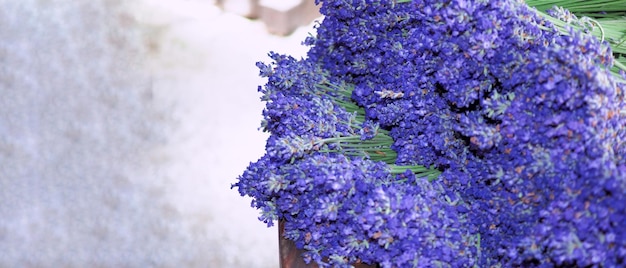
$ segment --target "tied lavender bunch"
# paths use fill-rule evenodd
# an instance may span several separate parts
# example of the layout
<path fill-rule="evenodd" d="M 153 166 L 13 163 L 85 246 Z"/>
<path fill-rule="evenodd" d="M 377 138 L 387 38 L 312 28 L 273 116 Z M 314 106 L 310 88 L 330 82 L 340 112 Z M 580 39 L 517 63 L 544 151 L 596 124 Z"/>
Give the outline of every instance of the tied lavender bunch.
<path fill-rule="evenodd" d="M 317 26 L 317 35 L 304 41 L 311 47 L 306 59 L 299 60 L 271 52 L 272 64 L 257 64 L 268 83 L 260 89 L 267 104 L 262 127 L 271 134 L 266 146 L 266 155 L 250 165 L 235 185 L 241 194 L 253 197 L 253 206 L 263 211 L 260 219 L 270 225 L 277 220 L 285 221 L 285 235 L 306 251 L 305 260 L 324 266 L 345 267 L 361 262 L 389 267 L 422 267 L 558 266 L 625 267 L 626 263 L 626 103 L 624 99 L 626 38 L 625 18 L 624 1 L 603 1 L 602 9 L 594 10 L 588 0 L 585 11 L 577 1 L 569 1 L 573 9 L 581 12 L 580 19 L 562 7 L 542 8 L 546 1 L 406 1 L 329 0 L 321 1 L 324 21 Z"/>

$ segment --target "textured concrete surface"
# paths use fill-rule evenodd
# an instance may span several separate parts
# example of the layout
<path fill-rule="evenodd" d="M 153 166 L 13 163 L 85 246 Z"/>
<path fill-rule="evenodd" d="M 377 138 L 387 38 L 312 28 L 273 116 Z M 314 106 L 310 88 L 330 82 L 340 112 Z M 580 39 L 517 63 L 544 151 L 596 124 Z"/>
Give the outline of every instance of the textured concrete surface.
<path fill-rule="evenodd" d="M 249 207 L 250 199 L 241 197 L 230 186 L 249 163 L 262 155 L 266 134 L 258 132 L 263 104 L 259 101 L 256 87 L 263 83 L 254 64 L 257 60 L 266 60 L 268 50 L 303 56 L 306 50 L 300 43 L 312 28 L 308 25 L 287 38 L 268 35 L 263 24 L 220 11 L 209 1 L 142 0 L 124 1 L 106 0 L 84 1 L 56 0 L 0 0 L 0 153 L 0 267 L 278 267 L 277 231 L 256 220 L 258 212 Z"/>

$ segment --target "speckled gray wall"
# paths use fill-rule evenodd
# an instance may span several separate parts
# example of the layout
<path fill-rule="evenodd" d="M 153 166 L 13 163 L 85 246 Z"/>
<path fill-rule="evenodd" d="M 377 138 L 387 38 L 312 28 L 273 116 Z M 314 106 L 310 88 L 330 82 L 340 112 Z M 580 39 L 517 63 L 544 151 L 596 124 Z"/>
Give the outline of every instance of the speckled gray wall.
<path fill-rule="evenodd" d="M 176 173 L 176 168 L 186 169 L 184 157 L 199 157 L 174 144 L 177 128 L 186 125 L 201 125 L 212 120 L 199 115 L 201 122 L 183 122 L 184 112 L 171 112 L 176 101 L 170 101 L 167 95 L 183 94 L 155 75 L 147 59 L 164 48 L 156 34 L 166 26 L 140 26 L 129 10 L 136 1 L 0 0 L 0 267 L 273 267 L 276 263 L 274 230 L 267 230 L 252 217 L 244 216 L 253 223 L 228 220 L 215 225 L 218 211 L 243 211 L 251 215 L 257 213 L 248 208 L 248 200 L 241 199 L 246 208 L 232 207 L 222 200 L 208 204 L 215 192 L 239 200 L 236 191 L 227 188 L 246 164 L 237 166 L 229 173 L 212 172 L 226 177 L 213 189 L 195 195 L 184 191 L 189 188 L 201 189 L 210 187 L 213 179 L 202 173 L 196 174 L 199 185 L 176 187 L 177 174 L 192 174 L 194 170 Z M 203 213 L 189 213 L 179 196 L 191 196 L 192 201 L 199 204 Z M 254 235 L 262 232 L 261 239 L 273 239 L 269 246 Z M 232 231 L 224 231 L 229 224 L 238 229 Z M 193 58 L 188 50 L 181 55 Z M 213 212 L 215 206 L 224 207 Z"/>
<path fill-rule="evenodd" d="M 26 1 L 2 1 L 0 11 L 0 161 L 0 267 L 86 267 L 91 265 L 111 267 L 139 267 L 184 265 L 193 258 L 194 249 L 184 250 L 191 238 L 183 232 L 172 231 L 181 228 L 175 212 L 170 213 L 160 193 L 160 178 L 138 174 L 146 162 L 142 152 L 164 140 L 167 123 L 159 110 L 151 106 L 148 75 L 137 69 L 144 53 L 139 31 L 125 13 L 121 1 Z"/>
<path fill-rule="evenodd" d="M 278 267 L 277 227 L 268 228 L 256 219 L 259 213 L 250 207 L 250 199 L 241 197 L 230 186 L 249 163 L 262 155 L 267 134 L 258 131 L 263 106 L 255 89 L 263 83 L 254 62 L 267 59 L 266 54 L 270 49 L 300 57 L 307 51 L 300 43 L 311 29 L 301 29 L 288 38 L 268 35 L 263 24 L 221 11 L 209 0 L 99 0 L 85 1 L 63 0 L 0 0 L 0 267 Z"/>

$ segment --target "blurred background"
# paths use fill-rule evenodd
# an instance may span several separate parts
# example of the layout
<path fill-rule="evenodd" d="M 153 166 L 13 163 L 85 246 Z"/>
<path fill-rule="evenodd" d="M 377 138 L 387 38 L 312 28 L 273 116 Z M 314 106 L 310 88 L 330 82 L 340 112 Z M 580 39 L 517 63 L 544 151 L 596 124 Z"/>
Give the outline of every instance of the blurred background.
<path fill-rule="evenodd" d="M 266 82 L 258 76 L 255 61 L 268 61 L 267 53 L 271 50 L 301 58 L 309 50 L 300 43 L 312 32 L 316 14 L 309 12 L 304 21 L 298 6 L 302 1 L 150 0 L 99 0 L 83 1 L 61 0 L 0 0 L 0 267 L 278 267 L 278 236 L 276 226 L 269 228 L 257 219 L 259 213 L 250 206 L 250 198 L 240 197 L 236 189 L 229 189 L 249 163 L 263 155 L 267 134 L 259 131 L 262 108 L 256 88 Z"/>

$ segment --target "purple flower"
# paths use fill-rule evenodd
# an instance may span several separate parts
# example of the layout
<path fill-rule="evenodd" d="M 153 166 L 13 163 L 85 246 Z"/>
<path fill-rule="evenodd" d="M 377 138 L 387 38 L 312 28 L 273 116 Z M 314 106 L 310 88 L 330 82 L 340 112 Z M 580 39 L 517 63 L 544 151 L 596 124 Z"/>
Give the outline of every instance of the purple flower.
<path fill-rule="evenodd" d="M 286 221 L 286 237 L 308 251 L 304 259 L 325 266 L 345 267 L 356 260 L 388 267 L 461 267 L 501 265 L 519 267 L 573 266 L 618 267 L 626 263 L 626 124 L 624 86 L 609 73 L 613 59 L 608 45 L 575 30 L 563 36 L 550 23 L 520 1 L 390 1 L 325 0 L 320 2 L 325 19 L 317 27 L 317 35 L 304 41 L 311 46 L 306 59 L 298 60 L 271 52 L 272 64 L 256 64 L 269 82 L 260 89 L 265 105 L 263 129 L 270 132 L 265 156 L 248 167 L 236 185 L 242 195 L 253 196 L 253 205 L 262 211 L 261 219 L 270 225 L 276 218 Z M 413 171 L 392 175 L 390 164 L 432 166 L 443 171 L 437 180 L 429 182 Z M 385 149 L 389 155 L 383 163 L 355 153 L 364 148 L 370 153 Z M 353 85 L 353 91 L 336 87 L 320 88 L 319 85 Z M 379 145 L 381 139 L 391 144 Z"/>

